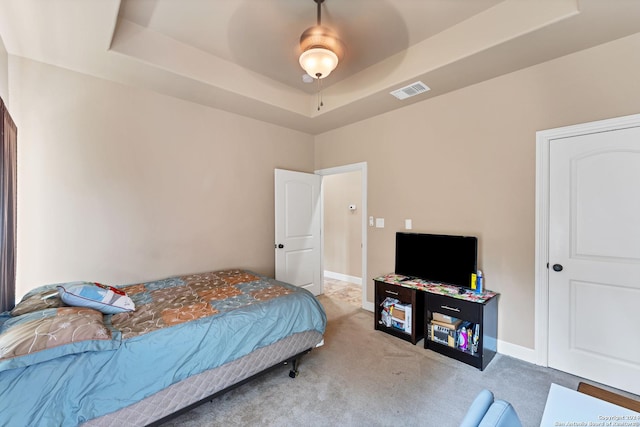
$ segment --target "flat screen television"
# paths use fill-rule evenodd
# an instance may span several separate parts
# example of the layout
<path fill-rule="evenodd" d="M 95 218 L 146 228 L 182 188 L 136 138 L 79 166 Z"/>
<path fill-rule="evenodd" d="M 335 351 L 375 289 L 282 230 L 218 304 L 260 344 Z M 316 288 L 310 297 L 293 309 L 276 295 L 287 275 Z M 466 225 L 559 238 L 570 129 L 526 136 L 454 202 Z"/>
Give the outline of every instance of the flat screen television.
<path fill-rule="evenodd" d="M 466 288 L 471 288 L 471 275 L 477 271 L 477 237 L 464 236 L 429 234 L 397 232 L 396 237 L 395 273 L 406 276 L 419 278 L 435 282 L 440 282 Z"/>

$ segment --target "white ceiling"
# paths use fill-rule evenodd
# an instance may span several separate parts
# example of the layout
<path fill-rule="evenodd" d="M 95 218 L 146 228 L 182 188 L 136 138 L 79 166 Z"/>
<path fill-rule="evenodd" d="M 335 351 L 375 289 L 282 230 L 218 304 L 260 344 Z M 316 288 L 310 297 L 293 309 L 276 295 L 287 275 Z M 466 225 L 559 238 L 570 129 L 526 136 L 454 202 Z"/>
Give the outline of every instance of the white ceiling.
<path fill-rule="evenodd" d="M 0 0 L 0 34 L 8 53 L 126 84 L 146 88 L 157 92 L 315 134 L 446 93 L 453 90 L 640 31 L 640 0 L 324 0 L 321 22 L 338 34 L 346 50 L 337 69 L 323 81 L 324 108 L 317 110 L 317 85 L 302 83 L 303 72 L 298 63 L 300 34 L 316 22 L 316 2 L 309 0 Z M 419 80 L 433 90 L 402 102 L 391 96 L 388 92 Z"/>

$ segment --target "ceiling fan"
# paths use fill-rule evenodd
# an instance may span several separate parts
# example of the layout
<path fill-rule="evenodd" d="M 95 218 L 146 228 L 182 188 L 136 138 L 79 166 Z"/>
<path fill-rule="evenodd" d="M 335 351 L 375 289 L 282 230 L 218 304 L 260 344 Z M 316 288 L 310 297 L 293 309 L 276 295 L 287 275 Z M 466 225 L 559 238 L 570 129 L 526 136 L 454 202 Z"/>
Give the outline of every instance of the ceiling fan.
<path fill-rule="evenodd" d="M 318 81 L 318 111 L 323 105 L 321 93 L 322 89 L 321 80 L 327 77 L 337 66 L 343 54 L 344 50 L 341 42 L 335 34 L 328 27 L 322 26 L 321 17 L 321 6 L 324 0 L 313 0 L 317 5 L 317 20 L 316 25 L 308 28 L 304 31 L 300 37 L 300 48 L 302 52 L 299 58 L 299 63 L 309 76 Z"/>

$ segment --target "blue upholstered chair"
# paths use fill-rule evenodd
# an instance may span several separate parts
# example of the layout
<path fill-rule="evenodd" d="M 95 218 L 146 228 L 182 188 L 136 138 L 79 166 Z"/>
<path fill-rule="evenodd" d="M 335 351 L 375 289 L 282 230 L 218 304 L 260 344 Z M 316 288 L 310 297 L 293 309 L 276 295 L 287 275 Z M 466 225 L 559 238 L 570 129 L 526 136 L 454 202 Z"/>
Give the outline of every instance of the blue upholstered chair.
<path fill-rule="evenodd" d="M 511 404 L 503 400 L 495 400 L 492 392 L 488 390 L 484 389 L 478 395 L 472 403 L 468 410 L 466 415 L 459 427 L 523 427 L 515 410 Z"/>

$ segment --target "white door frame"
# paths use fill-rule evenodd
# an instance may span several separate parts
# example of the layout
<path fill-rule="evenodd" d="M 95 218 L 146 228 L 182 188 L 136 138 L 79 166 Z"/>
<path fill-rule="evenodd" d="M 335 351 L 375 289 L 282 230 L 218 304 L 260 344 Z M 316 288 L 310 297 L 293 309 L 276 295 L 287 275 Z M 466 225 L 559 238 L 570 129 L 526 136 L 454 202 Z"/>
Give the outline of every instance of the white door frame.
<path fill-rule="evenodd" d="M 314 171 L 317 174 L 323 176 L 338 174 L 357 171 L 361 172 L 361 206 L 362 222 L 361 226 L 362 232 L 362 295 L 362 308 L 374 312 L 374 302 L 368 302 L 366 298 L 367 292 L 367 230 L 367 162 L 362 162 L 353 164 L 323 169 Z M 321 240 L 321 259 L 322 267 L 321 271 L 324 272 L 324 233 Z M 324 191 L 321 191 L 321 213 L 322 217 L 321 224 L 324 224 L 324 199 Z"/>
<path fill-rule="evenodd" d="M 611 131 L 631 127 L 640 126 L 640 114 L 626 116 L 536 132 L 536 218 L 535 283 L 535 340 L 536 364 L 548 367 L 548 310 L 549 302 L 548 298 L 549 286 L 548 270 L 549 240 L 549 158 L 550 142 L 554 140 L 592 133 Z"/>

